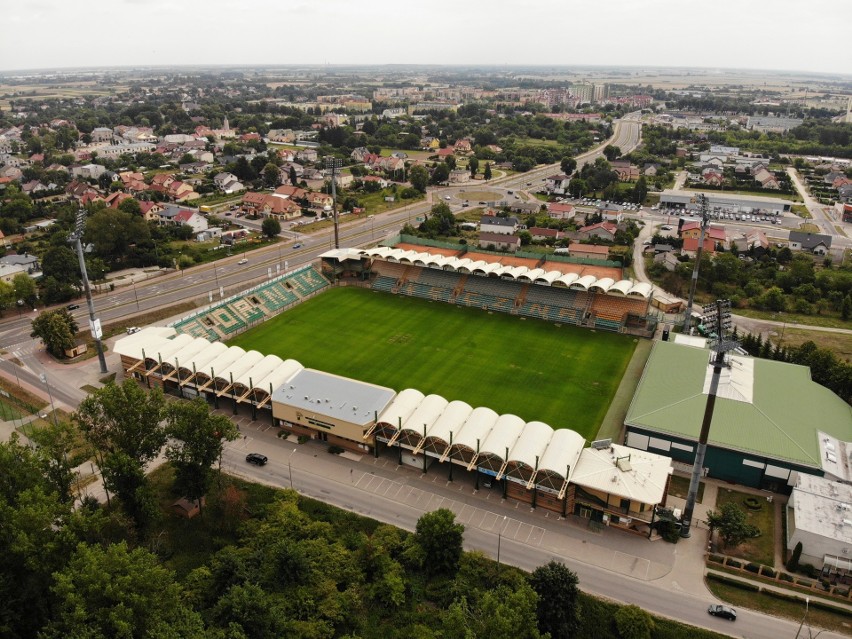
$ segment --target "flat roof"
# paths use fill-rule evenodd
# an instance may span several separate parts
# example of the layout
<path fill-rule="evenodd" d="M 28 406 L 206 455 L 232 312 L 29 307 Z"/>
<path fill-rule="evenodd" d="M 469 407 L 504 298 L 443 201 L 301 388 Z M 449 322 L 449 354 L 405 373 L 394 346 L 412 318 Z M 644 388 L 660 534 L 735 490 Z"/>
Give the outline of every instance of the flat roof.
<path fill-rule="evenodd" d="M 722 376 L 709 435 L 709 443 L 714 446 L 742 451 L 821 469 L 819 430 L 843 441 L 852 441 L 852 408 L 830 390 L 812 381 L 809 368 L 787 363 L 749 357 L 731 356 L 732 365 Z M 711 351 L 660 340 L 655 343 L 625 419 L 625 424 L 690 440 L 697 441 L 706 404 Z"/>
<path fill-rule="evenodd" d="M 373 425 L 376 414 L 381 414 L 397 394 L 392 389 L 350 379 L 311 369 L 304 369 L 273 391 L 272 401 L 294 407 L 308 415 L 319 415 L 364 426 Z"/>
<path fill-rule="evenodd" d="M 790 506 L 794 509 L 795 529 L 802 530 L 846 544 L 852 545 L 852 486 L 812 475 L 800 474 L 790 500 Z"/>
<path fill-rule="evenodd" d="M 579 486 L 648 504 L 656 504 L 662 502 L 666 489 L 668 478 L 673 469 L 671 458 L 612 443 L 607 449 L 584 448 L 581 452 L 574 471 L 571 476 L 571 481 Z"/>
<path fill-rule="evenodd" d="M 738 203 L 742 205 L 752 202 L 765 206 L 770 205 L 793 205 L 792 201 L 787 199 L 753 195 L 741 195 L 730 193 L 714 191 L 689 190 L 691 191 L 667 189 L 661 193 L 661 201 L 665 199 L 681 201 L 692 201 L 697 204 L 696 197 L 700 194 L 705 195 L 711 205 L 714 203 Z"/>

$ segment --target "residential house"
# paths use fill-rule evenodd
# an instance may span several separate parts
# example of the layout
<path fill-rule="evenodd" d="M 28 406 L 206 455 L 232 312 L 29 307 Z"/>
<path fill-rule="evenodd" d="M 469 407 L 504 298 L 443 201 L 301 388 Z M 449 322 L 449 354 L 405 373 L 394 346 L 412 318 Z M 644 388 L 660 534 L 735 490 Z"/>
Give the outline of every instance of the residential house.
<path fill-rule="evenodd" d="M 356 162 L 362 163 L 368 155 L 371 155 L 369 151 L 366 147 L 356 147 L 350 154 L 350 159 Z"/>
<path fill-rule="evenodd" d="M 304 148 L 299 150 L 296 154 L 296 159 L 300 162 L 313 163 L 318 160 L 318 153 L 316 149 L 310 148 Z"/>
<path fill-rule="evenodd" d="M 572 243 L 569 247 L 568 252 L 569 256 L 579 258 L 587 259 L 606 260 L 609 254 L 609 247 L 605 246 L 588 244 Z"/>
<path fill-rule="evenodd" d="M 117 192 L 110 193 L 104 200 L 108 208 L 118 209 L 120 204 L 124 201 L 128 199 L 132 199 L 132 195 L 119 191 L 115 191 Z"/>
<path fill-rule="evenodd" d="M 585 240 L 596 238 L 604 240 L 613 241 L 618 229 L 616 225 L 610 222 L 600 222 L 598 223 L 582 227 L 575 234 L 576 239 Z"/>
<path fill-rule="evenodd" d="M 520 246 L 520 238 L 514 235 L 503 233 L 484 232 L 480 231 L 478 243 L 479 248 L 489 250 L 497 250 L 514 252 L 518 250 Z"/>
<path fill-rule="evenodd" d="M 470 139 L 465 138 L 463 139 L 457 140 L 453 146 L 454 152 L 463 155 L 468 155 L 473 151 Z"/>
<path fill-rule="evenodd" d="M 166 194 L 177 202 L 183 202 L 199 198 L 201 196 L 193 189 L 192 185 L 186 182 L 174 180 L 166 187 Z"/>
<path fill-rule="evenodd" d="M 727 236 L 724 228 L 719 226 L 711 225 L 705 230 L 705 240 L 710 240 L 714 247 L 717 243 L 727 247 Z M 701 227 L 699 222 L 684 222 L 678 232 L 682 238 L 686 239 L 688 238 L 696 240 L 695 246 L 697 247 L 697 241 L 700 237 Z"/>
<path fill-rule="evenodd" d="M 672 250 L 667 252 L 663 252 L 655 253 L 653 260 L 655 264 L 662 264 L 669 272 L 674 272 L 680 264 L 676 254 Z"/>
<path fill-rule="evenodd" d="M 286 220 L 300 217 L 302 213 L 300 205 L 289 198 L 273 194 L 265 196 L 263 204 L 258 208 L 258 212 L 263 216 Z"/>
<path fill-rule="evenodd" d="M 250 133 L 245 133 L 239 136 L 239 140 L 242 142 L 250 142 L 254 141 L 257 142 L 261 141 L 261 137 L 259 133 L 253 132 L 248 132 Z"/>
<path fill-rule="evenodd" d="M 556 202 L 547 203 L 547 210 L 549 218 L 560 220 L 573 219 L 576 213 L 574 205 Z"/>
<path fill-rule="evenodd" d="M 296 153 L 294 149 L 283 148 L 278 150 L 279 156 L 284 163 L 291 163 L 295 162 L 296 158 Z M 301 166 L 300 164 L 296 166 Z"/>
<path fill-rule="evenodd" d="M 454 168 L 449 173 L 448 182 L 451 184 L 459 184 L 468 183 L 471 179 L 470 173 L 467 169 L 463 168 Z"/>
<path fill-rule="evenodd" d="M 27 274 L 33 277 L 38 277 L 41 273 L 41 267 L 37 257 L 28 253 L 24 253 L 23 255 L 15 254 L 0 256 L 0 269 L 5 269 L 2 276 L 4 280 L 8 276 L 7 281 L 11 281 L 16 274 L 23 273 Z"/>
<path fill-rule="evenodd" d="M 390 183 L 384 178 L 380 176 L 370 175 L 359 178 L 363 183 L 371 182 L 376 183 L 383 189 L 388 187 Z"/>
<path fill-rule="evenodd" d="M 268 194 L 257 192 L 247 192 L 242 196 L 241 205 L 243 209 L 257 210 L 262 206 Z"/>
<path fill-rule="evenodd" d="M 113 130 L 107 127 L 98 127 L 93 129 L 90 135 L 92 143 L 112 142 L 114 138 Z"/>
<path fill-rule="evenodd" d="M 519 226 L 519 222 L 517 218 L 513 217 L 502 217 L 487 215 L 480 217 L 480 229 L 481 233 L 511 235 L 517 231 Z"/>
<path fill-rule="evenodd" d="M 760 183 L 761 187 L 767 189 L 780 189 L 780 185 L 775 175 L 761 165 L 758 165 L 759 168 L 752 173 L 754 180 Z"/>
<path fill-rule="evenodd" d="M 0 177 L 7 177 L 14 181 L 20 181 L 23 176 L 21 169 L 17 167 L 5 165 L 0 171 Z"/>
<path fill-rule="evenodd" d="M 330 207 L 333 205 L 333 197 L 329 194 L 314 192 L 310 192 L 305 195 L 305 198 L 311 208 L 322 209 L 327 206 Z"/>
<path fill-rule="evenodd" d="M 216 187 L 223 192 L 229 194 L 239 192 L 245 190 L 245 186 L 241 183 L 237 177 L 231 173 L 227 172 L 220 172 L 214 176 L 213 180 Z"/>
<path fill-rule="evenodd" d="M 612 168 L 618 175 L 618 179 L 621 181 L 632 181 L 637 180 L 640 176 L 640 169 L 626 160 L 614 160 L 610 163 Z"/>
<path fill-rule="evenodd" d="M 439 159 L 445 159 L 450 156 L 454 155 L 454 148 L 449 146 L 444 148 L 437 151 L 437 155 Z"/>
<path fill-rule="evenodd" d="M 162 204 L 156 202 L 144 201 L 139 201 L 140 209 L 146 222 L 159 222 L 160 217 L 159 214 L 164 208 Z"/>
<path fill-rule="evenodd" d="M 658 163 L 647 163 L 643 168 L 642 172 L 644 176 L 651 177 L 656 177 L 661 169 L 661 165 Z"/>
<path fill-rule="evenodd" d="M 531 227 L 527 230 L 531 235 L 533 240 L 539 241 L 550 240 L 559 240 L 567 236 L 564 232 L 557 229 L 544 228 L 540 227 Z"/>
<path fill-rule="evenodd" d="M 295 135 L 292 129 L 271 129 L 267 134 L 267 140 L 271 142 L 286 143 L 293 143 L 295 140 Z"/>
<path fill-rule="evenodd" d="M 738 251 L 745 252 L 753 248 L 761 248 L 765 250 L 769 248 L 769 242 L 767 236 L 762 231 L 755 229 L 743 235 L 742 237 L 733 239 L 731 243 Z"/>
<path fill-rule="evenodd" d="M 91 179 L 96 180 L 108 170 L 105 166 L 93 163 L 81 166 L 75 166 L 71 167 L 71 176 L 78 177 L 85 179 Z"/>
<path fill-rule="evenodd" d="M 193 229 L 193 234 L 197 234 L 204 231 L 208 228 L 208 223 L 207 219 L 195 211 L 186 209 L 187 210 L 182 210 L 172 218 L 172 224 L 185 224 L 189 226 Z"/>
<path fill-rule="evenodd" d="M 683 243 L 681 253 L 690 257 L 696 257 L 699 244 L 699 238 L 691 237 L 687 237 L 683 239 Z M 705 236 L 703 247 L 703 251 L 706 253 L 713 254 L 716 250 L 716 243 L 710 236 Z"/>
<path fill-rule="evenodd" d="M 795 250 L 807 251 L 817 255 L 826 255 L 831 248 L 832 236 L 823 234 L 815 234 L 797 231 L 790 231 L 789 235 L 790 249 Z"/>
<path fill-rule="evenodd" d="M 563 194 L 567 192 L 568 186 L 570 182 L 570 176 L 563 174 L 558 174 L 547 177 L 545 180 L 545 190 L 549 193 Z"/>
<path fill-rule="evenodd" d="M 702 172 L 702 179 L 704 184 L 711 186 L 721 186 L 724 182 L 724 178 L 722 174 L 714 169 L 710 169 Z"/>
<path fill-rule="evenodd" d="M 290 185 L 281 185 L 275 189 L 274 194 L 283 196 L 295 200 L 303 200 L 306 196 L 308 192 L 302 188 Z"/>
<path fill-rule="evenodd" d="M 852 184 L 847 184 L 838 188 L 838 193 L 839 201 L 845 203 L 852 203 Z"/>
<path fill-rule="evenodd" d="M 430 151 L 437 151 L 440 147 L 440 143 L 439 139 L 435 137 L 427 136 L 420 139 L 420 145 L 423 150 Z"/>
<path fill-rule="evenodd" d="M 843 222 L 852 222 L 852 204 L 843 204 L 842 213 L 842 218 Z"/>
<path fill-rule="evenodd" d="M 37 194 L 37 193 L 49 190 L 48 187 L 38 180 L 32 180 L 28 182 L 21 185 L 22 192 L 31 195 Z"/>
<path fill-rule="evenodd" d="M 611 203 L 606 203 L 597 207 L 597 214 L 601 216 L 602 220 L 606 222 L 611 222 L 617 224 L 621 223 L 623 219 L 623 207 L 619 205 Z"/>

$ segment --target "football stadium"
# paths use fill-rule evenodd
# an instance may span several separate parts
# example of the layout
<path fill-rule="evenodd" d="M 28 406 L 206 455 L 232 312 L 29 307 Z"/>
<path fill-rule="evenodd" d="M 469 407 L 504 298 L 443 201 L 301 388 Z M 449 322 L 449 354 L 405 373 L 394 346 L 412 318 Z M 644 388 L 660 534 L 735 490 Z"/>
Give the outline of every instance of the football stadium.
<path fill-rule="evenodd" d="M 606 440 L 590 447 L 641 337 L 651 336 L 657 323 L 650 310 L 650 286 L 625 279 L 617 263 L 530 254 L 493 252 L 399 236 L 386 245 L 371 249 L 336 249 L 321 255 L 321 262 L 289 272 L 164 327 L 147 329 L 116 343 L 126 375 L 184 397 L 203 396 L 220 408 L 249 408 L 252 418 L 269 420 L 284 432 L 316 439 L 362 454 L 385 455 L 426 472 L 453 472 L 453 467 L 499 485 L 505 496 L 563 513 L 576 513 L 596 521 L 650 534 L 655 505 L 664 504 L 672 463 L 668 457 L 623 447 Z"/>

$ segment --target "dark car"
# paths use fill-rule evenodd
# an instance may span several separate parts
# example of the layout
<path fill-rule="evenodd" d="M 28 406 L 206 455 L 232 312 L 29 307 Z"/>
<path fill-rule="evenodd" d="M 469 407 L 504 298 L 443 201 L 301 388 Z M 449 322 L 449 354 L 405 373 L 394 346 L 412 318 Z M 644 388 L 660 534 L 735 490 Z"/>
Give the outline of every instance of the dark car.
<path fill-rule="evenodd" d="M 736 610 L 727 606 L 716 604 L 711 604 L 708 609 L 708 613 L 711 615 L 734 621 L 736 620 L 737 616 Z"/>
<path fill-rule="evenodd" d="M 268 462 L 268 458 L 264 455 L 257 453 L 249 453 L 246 457 L 246 462 L 260 466 L 264 465 Z"/>
<path fill-rule="evenodd" d="M 77 304 L 70 304 L 66 306 L 67 310 L 71 311 L 72 310 L 76 310 L 80 308 L 81 307 Z"/>

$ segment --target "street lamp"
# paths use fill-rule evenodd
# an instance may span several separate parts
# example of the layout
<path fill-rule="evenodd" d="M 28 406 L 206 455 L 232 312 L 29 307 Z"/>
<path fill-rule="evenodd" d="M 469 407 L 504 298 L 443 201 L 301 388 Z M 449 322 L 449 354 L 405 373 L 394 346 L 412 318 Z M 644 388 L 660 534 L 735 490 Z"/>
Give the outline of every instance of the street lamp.
<path fill-rule="evenodd" d="M 135 280 L 132 279 L 131 281 L 133 289 L 136 305 L 137 309 L 137 313 L 140 309 L 139 302 L 137 292 L 135 285 Z"/>
<path fill-rule="evenodd" d="M 57 422 L 56 413 L 53 400 L 50 386 L 48 382 L 46 374 L 41 373 L 39 377 L 41 382 L 45 384 L 47 388 L 49 396 L 54 426 L 57 426 Z"/>
<path fill-rule="evenodd" d="M 807 618 L 809 609 L 809 599 L 807 596 L 805 599 L 806 607 L 805 612 L 797 632 L 795 639 L 798 639 L 803 626 Z"/>
<path fill-rule="evenodd" d="M 498 531 L 497 559 L 498 569 L 500 565 L 500 560 L 501 542 L 503 530 L 505 529 L 506 524 L 507 516 L 503 516 L 503 519 L 499 530 Z"/>
<path fill-rule="evenodd" d="M 290 489 L 293 489 L 293 485 L 292 470 L 291 461 L 292 455 L 296 452 L 296 448 L 295 447 L 288 457 L 288 469 Z"/>

